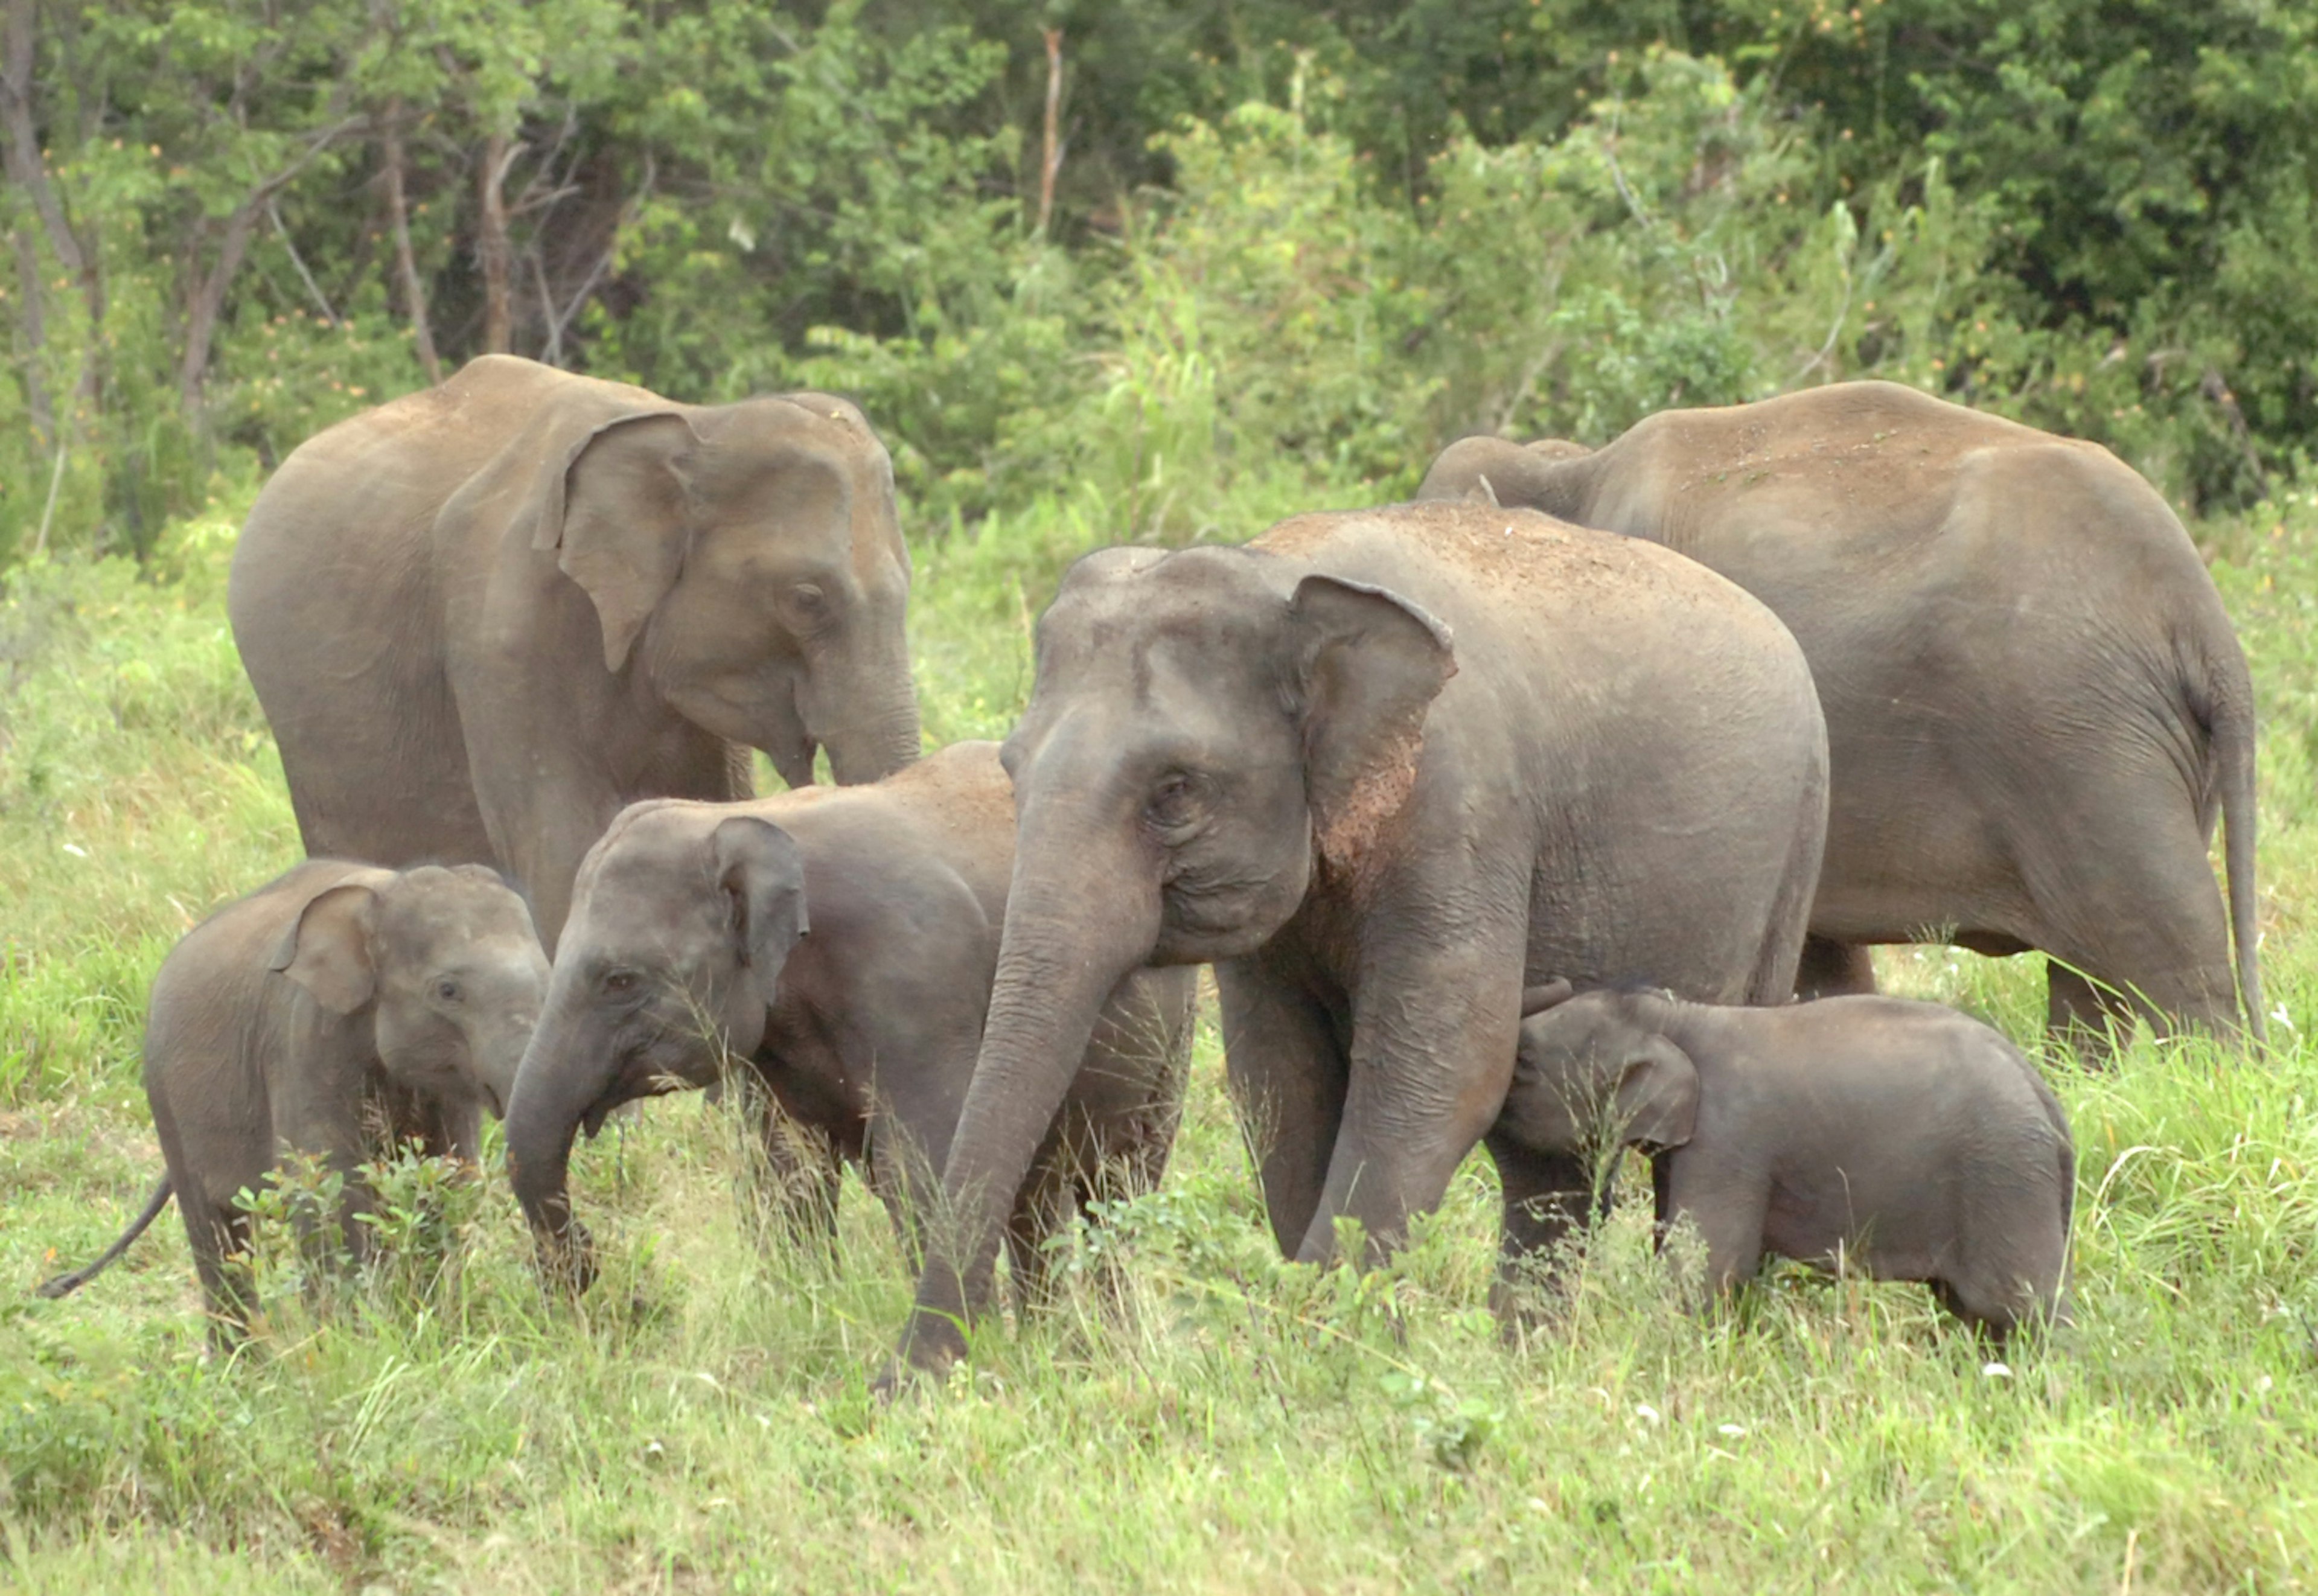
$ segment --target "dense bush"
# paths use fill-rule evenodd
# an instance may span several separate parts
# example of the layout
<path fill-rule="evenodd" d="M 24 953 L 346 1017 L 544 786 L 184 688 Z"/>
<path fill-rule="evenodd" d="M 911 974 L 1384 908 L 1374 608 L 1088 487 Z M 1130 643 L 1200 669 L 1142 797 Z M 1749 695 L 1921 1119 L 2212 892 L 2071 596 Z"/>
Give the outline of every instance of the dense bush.
<path fill-rule="evenodd" d="M 807 382 L 858 393 L 891 438 L 923 525 L 1074 493 L 1119 531 L 1197 536 L 1238 482 L 1273 482 L 1284 496 L 1403 487 L 1439 443 L 1475 427 L 1602 437 L 1662 405 L 1726 401 L 1874 372 L 2111 444 L 2188 504 L 2245 504 L 2298 465 L 2318 435 L 2311 164 L 2318 150 L 2318 23 L 2296 8 L 2044 0 L 1685 0 L 1621 8 L 1589 0 L 1352 0 L 1319 9 L 1268 0 L 1002 6 L 978 0 L 802 0 L 777 9 L 712 0 L 0 0 L 11 361 L 0 387 L 0 562 L 37 543 L 147 549 L 166 518 L 266 466 L 322 425 L 493 347 L 707 399 Z M 1053 173 L 1043 135 L 1050 27 L 1062 72 Z"/>

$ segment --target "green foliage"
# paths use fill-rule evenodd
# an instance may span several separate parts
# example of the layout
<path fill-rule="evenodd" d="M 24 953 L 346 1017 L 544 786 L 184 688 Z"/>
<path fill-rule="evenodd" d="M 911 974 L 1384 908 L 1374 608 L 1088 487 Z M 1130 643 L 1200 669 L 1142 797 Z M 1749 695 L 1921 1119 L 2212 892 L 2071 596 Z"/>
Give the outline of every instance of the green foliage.
<path fill-rule="evenodd" d="M 1719 0 L 1613 7 L 1586 0 L 1297 6 L 1271 0 L 1000 6 L 984 0 L 862 0 L 797 8 L 602 0 L 303 0 L 293 5 L 7 0 L 32 13 L 29 142 L 9 141 L 0 225 L 15 267 L 0 293 L 12 345 L 0 389 L 0 565 L 40 543 L 146 551 L 162 525 L 346 413 L 425 380 L 421 330 L 454 364 L 506 327 L 514 350 L 705 400 L 810 383 L 858 395 L 891 441 L 913 512 L 934 527 L 1074 495 L 1124 535 L 1228 536 L 1216 507 L 1262 481 L 1265 499 L 1406 486 L 1442 442 L 1473 428 L 1604 437 L 1662 405 L 1731 401 L 1846 376 L 1884 374 L 2111 445 L 2184 504 L 2248 504 L 2318 448 L 2318 291 L 2309 284 L 2318 98 L 2310 19 L 2291 6 L 2096 6 L 2088 0 Z M 1055 211 L 1040 227 L 1047 26 L 1061 30 Z M 418 304 L 404 285 L 391 196 L 398 163 Z"/>

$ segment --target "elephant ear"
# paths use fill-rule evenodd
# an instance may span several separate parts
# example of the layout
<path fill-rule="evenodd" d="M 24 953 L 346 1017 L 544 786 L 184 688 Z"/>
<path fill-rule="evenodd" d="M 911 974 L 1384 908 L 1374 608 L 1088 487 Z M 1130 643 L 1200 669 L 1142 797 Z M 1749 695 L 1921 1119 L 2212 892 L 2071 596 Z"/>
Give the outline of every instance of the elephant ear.
<path fill-rule="evenodd" d="M 1568 1000 L 1575 993 L 1573 983 L 1567 977 L 1557 977 L 1544 983 L 1524 989 L 1521 1004 L 1521 1014 L 1526 1018 L 1549 1010 Z"/>
<path fill-rule="evenodd" d="M 716 880 L 726 897 L 741 963 L 758 971 L 769 988 L 796 941 L 809 932 L 801 851 L 789 833 L 767 820 L 746 815 L 731 817 L 718 824 L 711 841 Z"/>
<path fill-rule="evenodd" d="M 532 548 L 557 551 L 560 569 L 586 591 L 598 614 L 606 669 L 621 671 L 644 623 L 678 579 L 688 540 L 687 469 L 700 441 L 686 417 L 673 411 L 651 411 L 619 417 L 597 426 L 544 471 L 538 489 Z"/>
<path fill-rule="evenodd" d="M 326 1009 L 339 1015 L 352 1014 L 371 1001 L 376 991 L 376 976 L 370 948 L 378 896 L 370 886 L 349 883 L 334 886 L 309 901 L 275 950 L 268 966 L 303 987 Z"/>
<path fill-rule="evenodd" d="M 1688 1144 L 1694 1134 L 1699 1091 L 1698 1071 L 1690 1057 L 1665 1036 L 1652 1036 L 1623 1066 L 1613 1107 L 1623 1142 L 1659 1152 Z"/>
<path fill-rule="evenodd" d="M 1414 604 L 1379 587 L 1316 574 L 1300 580 L 1290 601 L 1290 625 L 1298 650 L 1297 668 L 1307 789 L 1321 858 L 1337 871 L 1349 871 L 1365 857 L 1386 823 L 1399 812 L 1415 784 L 1426 710 L 1457 668 L 1449 628 Z"/>

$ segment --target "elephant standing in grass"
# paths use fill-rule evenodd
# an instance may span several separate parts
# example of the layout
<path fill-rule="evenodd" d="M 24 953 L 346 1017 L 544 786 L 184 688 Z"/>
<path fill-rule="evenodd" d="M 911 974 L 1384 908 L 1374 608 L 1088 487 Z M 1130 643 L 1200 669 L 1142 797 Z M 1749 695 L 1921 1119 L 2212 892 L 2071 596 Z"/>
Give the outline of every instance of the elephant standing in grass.
<path fill-rule="evenodd" d="M 1817 698 L 1797 645 L 1765 607 L 1713 573 L 1661 550 L 1522 512 L 1439 504 L 1291 518 L 1244 548 L 1109 549 L 1079 560 L 1038 625 L 1032 698 L 1002 753 L 1014 784 L 1020 830 L 989 1020 L 942 1184 L 956 1229 L 930 1251 L 901 1356 L 937 1367 L 962 1350 L 961 1320 L 984 1305 L 1005 1216 L 1117 982 L 1142 965 L 1215 963 L 1231 1086 L 1253 1148 L 1275 1240 L 1291 1258 L 1327 1260 L 1339 1216 L 1359 1219 L 1375 1253 L 1397 1245 L 1493 1121 L 1510 1079 L 1524 980 L 1573 970 L 1595 982 L 1644 977 L 1714 1001 L 1774 1001 L 1791 991 L 1824 837 L 1827 750 Z M 1492 1141 L 1505 1190 L 1505 1248 L 1517 1256 L 1559 1231 L 1590 1184 L 1582 1166 Z"/>
<path fill-rule="evenodd" d="M 345 1181 L 338 1228 L 343 1246 L 359 1257 L 370 1230 L 355 1221 L 371 1205 L 356 1167 L 388 1146 L 413 1141 L 429 1154 L 476 1160 L 482 1110 L 502 1113 L 546 989 L 549 969 L 524 901 L 491 870 L 476 865 L 394 872 L 328 859 L 308 862 L 202 922 L 171 951 L 154 980 L 144 1045 L 145 1084 L 168 1170 L 130 1229 L 93 1265 L 46 1283 L 40 1294 L 58 1297 L 84 1284 L 124 1252 L 175 1194 L 219 1342 L 229 1341 L 248 1310 L 248 1215 L 235 1206 L 239 1193 L 258 1188 L 285 1152 L 318 1156 Z"/>
<path fill-rule="evenodd" d="M 993 744 L 956 744 L 877 785 L 795 792 L 744 804 L 649 802 L 624 812 L 586 858 L 544 1016 L 518 1079 L 508 1132 L 514 1187 L 549 1261 L 583 1283 L 590 1274 L 585 1231 L 570 1214 L 566 1169 L 575 1134 L 633 1098 L 716 1082 L 729 1054 L 749 1061 L 778 1106 L 768 1139 L 793 1224 L 825 1237 L 834 1226 L 841 1160 L 858 1161 L 911 1242 L 938 1214 L 939 1179 L 973 1071 L 998 957 L 1015 841 L 1011 796 Z M 1089 1200 L 1150 1189 L 1163 1170 L 1180 1109 L 1195 995 L 1193 970 L 1125 971 L 1107 993 L 1022 1179 L 1009 1192 L 1008 1218 L 1017 1283 L 1035 1294 L 1044 1236 Z"/>
<path fill-rule="evenodd" d="M 2049 1018 L 2056 1031 L 2128 1015 L 2262 1036 L 2256 926 L 2254 709 L 2247 664 L 2215 587 L 2182 525 L 2146 481 L 2098 445 L 2056 437 L 1887 382 L 1840 383 L 1732 408 L 1661 412 L 1593 453 L 1559 441 L 1524 446 L 1486 436 L 1456 443 L 1432 464 L 1419 499 L 1484 498 L 1663 543 L 1731 578 L 1781 616 L 1809 657 L 1828 721 L 1834 778 L 1828 847 L 1804 963 L 1807 992 L 1873 990 L 1867 945 L 1944 937 L 1981 954 L 2048 953 Z M 2206 858 L 2217 811 L 2226 820 L 2227 910 Z"/>
<path fill-rule="evenodd" d="M 1825 1267 L 1841 1263 L 1879 1278 L 1927 1282 L 1949 1311 L 2000 1341 L 2020 1323 L 2046 1321 L 2062 1309 L 2076 1176 L 2072 1138 L 2062 1107 L 2022 1053 L 1993 1028 L 1943 1006 L 1863 994 L 1765 1009 L 1700 1006 L 1654 991 L 1571 993 L 1566 982 L 1526 992 L 1518 1061 L 1496 1133 L 1534 1150 L 1595 1156 L 1622 1143 L 1651 1156 L 1660 1227 L 1687 1218 L 1705 1242 L 1707 1286 L 1726 1292 L 1753 1276 L 1766 1253 Z"/>
<path fill-rule="evenodd" d="M 653 795 L 733 800 L 750 794 L 749 748 L 763 749 L 793 786 L 812 782 L 816 748 L 826 747 L 839 783 L 876 780 L 916 757 L 920 731 L 903 624 L 910 566 L 896 519 L 889 458 L 858 411 L 840 399 L 808 393 L 700 408 L 508 356 L 482 356 L 443 383 L 349 419 L 303 444 L 279 469 L 255 505 L 233 560 L 229 604 L 236 642 L 276 737 L 306 848 L 400 865 L 428 860 L 494 863 L 518 881 L 552 949 L 580 856 L 626 802 Z"/>

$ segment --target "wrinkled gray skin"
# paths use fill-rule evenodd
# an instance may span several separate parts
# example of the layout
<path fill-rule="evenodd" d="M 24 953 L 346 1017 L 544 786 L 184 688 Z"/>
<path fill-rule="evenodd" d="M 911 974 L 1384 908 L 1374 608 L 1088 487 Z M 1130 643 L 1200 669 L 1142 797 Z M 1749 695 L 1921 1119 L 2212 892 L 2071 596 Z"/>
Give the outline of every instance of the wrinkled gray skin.
<path fill-rule="evenodd" d="M 389 1146 L 414 1141 L 428 1154 L 476 1160 L 482 1111 L 502 1112 L 546 989 L 550 971 L 524 901 L 486 866 L 425 866 L 400 873 L 337 860 L 308 861 L 195 927 L 166 958 L 153 982 L 144 1045 L 145 1084 L 168 1170 L 144 1213 L 102 1259 L 41 1287 L 51 1297 L 74 1290 L 119 1256 L 175 1194 L 219 1344 L 236 1340 L 248 1305 L 247 1269 L 230 1260 L 248 1249 L 248 1216 L 235 1207 L 237 1193 L 257 1189 L 285 1152 L 315 1155 L 346 1179 L 339 1227 L 345 1247 L 359 1258 L 371 1229 L 354 1221 L 373 1200 L 355 1170 Z"/>
<path fill-rule="evenodd" d="M 2098 445 L 2055 437 L 1889 383 L 1854 381 L 1740 407 L 1659 413 L 1592 454 L 1573 444 L 1469 438 L 1443 452 L 1425 476 L 1419 499 L 1492 498 L 1665 544 L 1709 566 L 1761 599 L 1790 627 L 1811 663 L 1828 723 L 1833 783 L 1828 847 L 1802 972 L 1805 994 L 1874 990 L 1867 945 L 1947 938 L 1981 954 L 2048 952 L 2053 1028 L 2084 1028 L 2097 1052 L 2108 1018 L 2140 1011 L 2160 1025 L 2263 1032 L 2256 931 L 2253 702 L 2244 657 L 2212 582 L 2180 523 L 2145 480 Z M 2206 856 L 2217 812 L 2226 817 L 2227 910 Z"/>
<path fill-rule="evenodd" d="M 1928 1282 L 1951 1313 L 2001 1340 L 2019 1322 L 2050 1318 L 2062 1303 L 2075 1181 L 2073 1144 L 2063 1111 L 2032 1064 L 1997 1031 L 1941 1005 L 1857 995 L 1767 1009 L 1707 1007 L 1647 992 L 1569 994 L 1566 982 L 1529 992 L 1514 1078 L 1496 1134 L 1544 1152 L 1593 1154 L 1612 1135 L 1652 1155 L 1660 1227 L 1687 1218 L 1704 1239 L 1709 1288 L 1728 1292 L 1756 1272 L 1765 1253 L 1828 1267 L 1837 1260 L 1878 1278 Z"/>
<path fill-rule="evenodd" d="M 292 453 L 259 497 L 236 552 L 229 597 L 235 640 L 277 739 L 307 850 L 400 865 L 427 859 L 495 863 L 525 890 L 552 951 L 580 856 L 625 803 L 653 795 L 728 801 L 750 795 L 748 747 L 762 748 L 791 785 L 811 783 L 816 747 L 826 747 L 839 783 L 874 781 L 917 756 L 920 733 L 903 626 L 909 573 L 885 451 L 852 405 L 810 392 L 712 408 L 676 404 L 642 390 L 496 354 L 476 360 L 446 381 L 333 426 Z"/>
<path fill-rule="evenodd" d="M 1020 811 L 1017 857 L 989 1023 L 943 1182 L 960 1245 L 930 1254 L 901 1357 L 935 1367 L 960 1351 L 959 1319 L 984 1302 L 1003 1211 L 1069 1082 L 1101 1003 L 1124 973 L 1146 964 L 1215 964 L 1232 1088 L 1258 1162 L 1274 1237 L 1289 1257 L 1326 1260 L 1340 1215 L 1361 1220 L 1373 1257 L 1398 1244 L 1494 1119 L 1510 1072 L 1524 975 L 1577 969 L 1595 981 L 1646 976 L 1707 999 L 1760 1002 L 1790 990 L 1823 838 L 1824 731 L 1801 652 L 1769 612 L 1719 577 L 1664 551 L 1518 512 L 1443 505 L 1295 517 L 1242 549 L 1110 549 L 1079 561 L 1038 624 L 1033 695 L 1003 753 Z M 1559 1232 L 1586 1171 L 1492 1142 L 1505 1190 L 1505 1248 L 1517 1255 Z"/>
<path fill-rule="evenodd" d="M 586 1233 L 570 1215 L 566 1166 L 575 1135 L 630 1098 L 717 1081 L 726 1048 L 760 1074 L 780 1112 L 768 1136 L 796 1228 L 826 1236 L 834 1224 L 841 1159 L 858 1161 L 913 1246 L 936 1208 L 939 1177 L 973 1071 L 999 953 L 1015 839 L 1011 794 L 994 744 L 951 746 L 876 785 L 798 792 L 740 805 L 649 802 L 624 811 L 585 861 L 545 1011 L 519 1077 L 507 1134 L 516 1190 L 551 1266 L 588 1279 Z M 1040 1237 L 1086 1199 L 1152 1188 L 1163 1169 L 1179 1114 L 1195 995 L 1193 970 L 1128 972 L 1109 993 L 1008 1212 L 1018 1284 L 1035 1289 Z"/>

